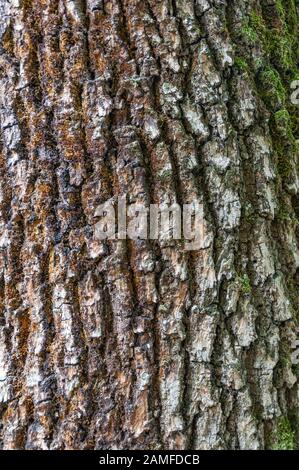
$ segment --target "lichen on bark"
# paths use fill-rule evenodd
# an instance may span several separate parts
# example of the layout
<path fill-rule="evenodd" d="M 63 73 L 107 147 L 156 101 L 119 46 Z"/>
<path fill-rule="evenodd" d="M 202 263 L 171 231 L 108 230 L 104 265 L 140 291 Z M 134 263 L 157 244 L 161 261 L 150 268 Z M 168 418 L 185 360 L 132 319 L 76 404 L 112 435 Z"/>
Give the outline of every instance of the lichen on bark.
<path fill-rule="evenodd" d="M 1 161 L 0 188 L 0 446 L 5 449 L 253 449 L 296 447 L 298 440 L 298 368 L 290 361 L 299 317 L 299 252 L 298 107 L 290 102 L 291 82 L 298 78 L 298 0 L 0 0 L 0 155 Z M 150 204 L 164 202 L 186 204 L 195 200 L 203 205 L 207 239 L 203 249 L 185 252 L 179 243 L 144 240 L 99 241 L 94 239 L 95 210 L 98 205 L 127 193 L 130 203 Z"/>

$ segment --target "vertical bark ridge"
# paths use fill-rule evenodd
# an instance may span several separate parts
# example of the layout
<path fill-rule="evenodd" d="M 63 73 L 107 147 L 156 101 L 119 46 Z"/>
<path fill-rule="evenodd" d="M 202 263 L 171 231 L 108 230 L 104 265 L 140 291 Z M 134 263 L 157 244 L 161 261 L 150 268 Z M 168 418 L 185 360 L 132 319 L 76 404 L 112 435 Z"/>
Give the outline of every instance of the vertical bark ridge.
<path fill-rule="evenodd" d="M 296 69 L 294 36 L 298 27 L 298 8 L 294 2 L 199 0 L 56 0 L 31 0 L 11 2 L 0 0 L 1 24 L 0 80 L 1 132 L 1 262 L 0 379 L 1 447 L 6 448 L 73 449 L 96 448 L 255 449 L 281 446 L 281 422 L 286 424 L 292 446 L 298 406 L 297 370 L 290 360 L 298 314 L 298 178 L 296 164 L 297 110 L 289 102 L 289 86 Z M 100 204 L 126 194 L 129 204 L 174 203 L 185 204 L 195 200 L 204 205 L 205 246 L 195 251 L 183 251 L 181 241 L 141 240 L 98 241 L 94 238 L 95 208 Z"/>

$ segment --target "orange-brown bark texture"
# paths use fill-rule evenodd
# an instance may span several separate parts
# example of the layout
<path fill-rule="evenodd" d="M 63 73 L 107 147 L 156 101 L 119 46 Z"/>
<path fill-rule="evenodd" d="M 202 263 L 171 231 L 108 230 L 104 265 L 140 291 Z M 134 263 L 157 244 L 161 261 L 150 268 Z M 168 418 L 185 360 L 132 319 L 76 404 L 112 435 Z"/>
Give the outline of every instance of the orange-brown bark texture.
<path fill-rule="evenodd" d="M 292 81 L 298 77 L 298 0 L 0 0 L 0 337 L 0 446 L 4 449 L 256 449 L 296 447 L 298 415 L 298 368 L 292 359 L 292 349 L 297 333 L 299 269 L 298 228 L 299 209 L 297 164 L 298 144 L 298 108 L 290 99 Z M 129 204 L 177 203 L 186 204 L 196 200 L 203 205 L 206 236 L 202 248 L 186 252 L 179 240 L 98 240 L 94 233 L 96 206 L 125 194 Z"/>

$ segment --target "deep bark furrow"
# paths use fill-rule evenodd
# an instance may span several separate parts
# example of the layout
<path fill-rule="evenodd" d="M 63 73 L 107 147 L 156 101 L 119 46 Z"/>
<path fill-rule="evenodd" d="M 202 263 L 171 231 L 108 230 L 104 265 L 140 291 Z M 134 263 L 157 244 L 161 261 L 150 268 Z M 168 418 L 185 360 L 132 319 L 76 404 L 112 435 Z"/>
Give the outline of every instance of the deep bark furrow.
<path fill-rule="evenodd" d="M 298 178 L 296 164 L 297 113 L 287 95 L 296 67 L 296 37 L 298 25 L 298 7 L 294 1 L 118 0 L 45 0 L 16 1 L 0 0 L 3 23 L 0 27 L 1 225 L 0 276 L 0 410 L 2 423 L 0 441 L 3 448 L 49 449 L 120 448 L 261 449 L 279 445 L 282 422 L 287 429 L 294 446 L 298 407 L 297 368 L 290 360 L 298 316 Z M 179 240 L 96 240 L 94 230 L 98 205 L 125 195 L 128 204 L 178 203 L 182 205 L 195 201 L 203 205 L 204 246 L 187 252 Z M 293 121 L 282 128 L 283 118 Z M 279 56 L 271 41 L 281 48 Z"/>

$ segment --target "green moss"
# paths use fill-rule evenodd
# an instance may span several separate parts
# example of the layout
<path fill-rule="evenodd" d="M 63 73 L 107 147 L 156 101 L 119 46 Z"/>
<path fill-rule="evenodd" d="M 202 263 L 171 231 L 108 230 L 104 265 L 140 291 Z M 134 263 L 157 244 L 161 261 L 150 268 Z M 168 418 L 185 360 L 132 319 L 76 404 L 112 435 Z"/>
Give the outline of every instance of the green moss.
<path fill-rule="evenodd" d="M 274 116 L 277 123 L 278 122 L 283 122 L 285 126 L 287 123 L 289 123 L 290 117 L 289 113 L 286 109 L 282 109 L 282 110 L 277 111 Z"/>
<path fill-rule="evenodd" d="M 298 160 L 299 150 L 299 146 L 294 136 L 294 120 L 288 110 L 283 108 L 275 113 L 274 114 L 271 120 L 271 131 L 273 138 L 274 145 L 278 158 L 278 170 L 281 177 L 286 180 L 291 176 L 294 171 L 295 165 Z"/>
<path fill-rule="evenodd" d="M 235 60 L 235 66 L 241 71 L 247 71 L 248 67 L 246 60 L 240 57 L 236 57 Z"/>
<path fill-rule="evenodd" d="M 284 181 L 287 181 L 290 176 L 292 175 L 293 171 L 294 168 L 286 154 L 279 154 L 278 157 L 278 170 L 279 174 Z"/>
<path fill-rule="evenodd" d="M 274 108 L 281 107 L 285 103 L 286 97 L 286 92 L 284 86 L 282 82 L 279 73 L 275 69 L 270 66 L 266 66 L 261 72 L 258 79 L 258 83 L 260 90 L 260 92 L 266 103 L 270 105 Z"/>
<path fill-rule="evenodd" d="M 267 25 L 262 15 L 254 9 L 250 14 L 249 17 L 243 25 L 241 29 L 242 34 L 246 41 L 250 43 L 255 43 L 259 40 L 266 55 L 282 73 L 286 70 L 295 69 L 294 64 L 296 60 L 296 54 L 294 54 L 296 38 L 296 33 L 288 28 L 288 23 L 285 10 L 280 0 L 276 1 L 277 21 L 276 28 L 271 25 Z"/>
<path fill-rule="evenodd" d="M 250 15 L 249 19 L 249 23 L 251 27 L 253 27 L 256 31 L 260 33 L 264 33 L 266 29 L 265 23 L 263 18 L 257 11 L 253 10 Z"/>
<path fill-rule="evenodd" d="M 244 22 L 241 28 L 241 32 L 242 36 L 245 40 L 247 43 L 252 44 L 256 43 L 262 34 L 264 34 L 265 28 L 264 21 L 263 23 L 263 18 L 258 15 L 254 10 L 250 15 Z"/>
<path fill-rule="evenodd" d="M 285 11 L 281 0 L 276 0 L 275 3 L 277 11 L 278 12 L 280 17 L 282 21 L 285 21 Z"/>
<path fill-rule="evenodd" d="M 294 438 L 295 434 L 291 427 L 290 423 L 287 417 L 281 417 L 278 421 L 277 426 L 277 430 L 276 435 L 274 438 L 273 450 L 293 450 L 295 447 L 295 440 Z"/>
<path fill-rule="evenodd" d="M 285 109 L 281 109 L 274 114 L 274 119 L 276 131 L 279 135 L 289 139 L 293 138 L 291 127 L 291 118 L 289 112 Z"/>
<path fill-rule="evenodd" d="M 292 44 L 293 41 L 289 34 L 278 38 L 276 35 L 271 34 L 271 37 L 269 47 L 270 52 L 273 54 L 273 60 L 277 66 L 283 69 L 288 69 L 292 68 L 293 61 Z"/>
<path fill-rule="evenodd" d="M 267 28 L 264 38 L 265 47 L 270 55 L 273 62 L 283 75 L 287 71 L 291 70 L 295 71 L 296 58 L 297 54 L 295 52 L 296 48 L 297 36 L 296 31 L 294 31 L 294 27 L 289 26 L 291 22 L 288 16 L 287 19 L 285 8 L 280 0 L 275 1 L 279 21 L 277 25 L 278 26 Z M 286 8 L 290 8 L 290 5 L 286 5 Z M 294 12 L 295 16 L 296 18 L 296 12 Z"/>
<path fill-rule="evenodd" d="M 241 278 L 240 276 L 240 281 L 243 293 L 247 294 L 251 293 L 251 287 L 250 280 L 247 274 L 244 274 Z"/>
<path fill-rule="evenodd" d="M 285 367 L 290 367 L 292 364 L 291 360 L 289 356 L 284 356 L 280 358 L 280 363 L 282 367 L 287 368 Z"/>
<path fill-rule="evenodd" d="M 280 220 L 283 221 L 290 221 L 292 220 L 289 212 L 287 211 L 282 207 L 281 206 L 278 210 L 276 217 Z"/>
<path fill-rule="evenodd" d="M 280 0 L 276 1 L 276 13 L 275 18 L 267 18 L 267 21 L 263 18 L 262 13 L 254 9 L 245 20 L 241 28 L 241 34 L 247 44 L 252 44 L 259 43 L 263 50 L 266 64 L 272 63 L 282 76 L 288 80 L 290 79 L 289 72 L 296 73 L 296 62 L 298 54 L 298 40 L 296 32 L 296 10 L 291 0 L 286 2 L 288 3 L 285 8 Z M 294 12 L 291 18 L 289 14 L 289 11 Z"/>
<path fill-rule="evenodd" d="M 264 38 L 264 46 L 266 51 L 274 64 L 280 71 L 283 75 L 287 71 L 292 70 L 295 72 L 294 62 L 295 64 L 294 49 L 294 38 L 292 34 L 289 34 L 288 30 L 286 27 L 281 30 L 273 29 L 273 28 L 266 31 Z"/>
<path fill-rule="evenodd" d="M 294 174 L 296 163 L 299 159 L 299 123 L 298 106 L 293 105 L 290 100 L 291 92 L 290 83 L 298 77 L 299 33 L 298 10 L 299 0 L 273 0 L 273 6 L 270 10 L 263 1 L 260 8 L 256 7 L 245 17 L 236 41 L 238 55 L 241 60 L 236 61 L 236 68 L 246 71 L 250 78 L 254 79 L 257 93 L 264 103 L 267 110 L 270 114 L 270 127 L 274 150 L 273 159 L 277 164 L 279 176 L 277 180 L 278 191 L 286 189 L 285 185 L 294 184 L 295 178 Z M 256 44 L 254 51 L 247 45 Z M 281 213 L 284 218 L 283 207 Z"/>
<path fill-rule="evenodd" d="M 298 110 L 292 107 L 289 101 L 290 91 L 290 81 L 294 80 L 297 74 L 298 32 L 298 17 L 293 0 L 280 1 L 282 0 L 275 0 L 276 12 L 275 17 L 266 17 L 265 21 L 254 10 L 250 17 L 250 24 L 255 26 L 266 55 L 264 64 L 260 64 L 259 72 L 256 77 L 256 81 L 259 94 L 272 113 L 271 122 L 271 132 L 273 136 L 273 142 L 278 158 L 278 170 L 283 180 L 289 178 L 294 170 L 293 162 L 298 150 L 296 140 L 298 133 Z"/>
<path fill-rule="evenodd" d="M 241 31 L 243 36 L 248 42 L 252 44 L 256 42 L 258 38 L 258 36 L 256 32 L 252 27 L 247 24 L 246 24 L 242 27 Z"/>

